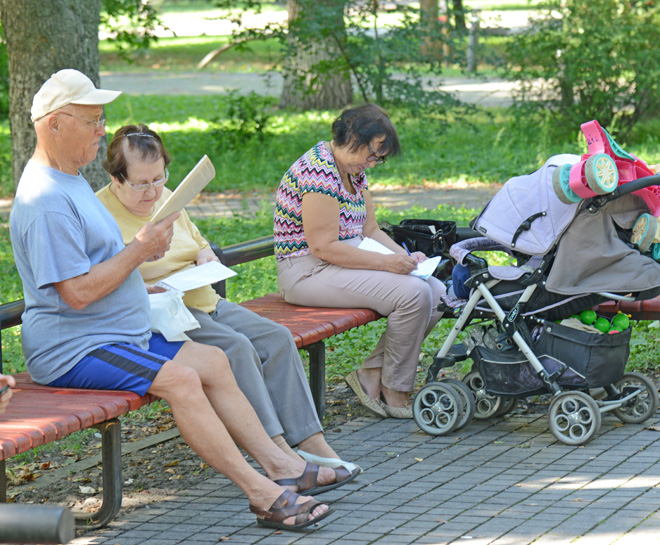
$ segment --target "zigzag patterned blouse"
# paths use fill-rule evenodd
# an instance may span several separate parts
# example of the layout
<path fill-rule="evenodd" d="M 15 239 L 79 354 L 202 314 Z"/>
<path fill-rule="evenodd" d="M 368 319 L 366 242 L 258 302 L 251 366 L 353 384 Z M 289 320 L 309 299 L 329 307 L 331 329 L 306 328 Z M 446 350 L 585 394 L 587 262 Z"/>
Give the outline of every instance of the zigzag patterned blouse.
<path fill-rule="evenodd" d="M 305 238 L 302 219 L 302 197 L 309 192 L 321 193 L 330 196 L 339 202 L 339 241 L 360 236 L 366 219 L 366 209 L 363 191 L 368 189 L 365 171 L 350 177 L 357 194 L 352 194 L 346 190 L 343 184 L 333 156 L 326 142 L 319 142 L 291 166 L 282 178 L 277 194 L 274 216 L 274 226 L 275 254 L 278 260 L 288 257 L 307 256 L 310 252 Z"/>

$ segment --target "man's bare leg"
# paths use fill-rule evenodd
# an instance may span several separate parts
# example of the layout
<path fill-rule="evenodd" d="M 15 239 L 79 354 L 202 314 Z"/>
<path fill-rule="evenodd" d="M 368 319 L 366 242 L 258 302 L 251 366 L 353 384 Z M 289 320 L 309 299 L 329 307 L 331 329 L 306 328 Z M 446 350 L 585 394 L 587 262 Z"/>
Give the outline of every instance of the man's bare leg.
<path fill-rule="evenodd" d="M 247 451 L 264 469 L 271 480 L 296 477 L 303 473 L 306 463 L 296 455 L 292 457 L 282 450 L 272 441 L 263 428 L 254 410 L 245 396 L 238 387 L 225 353 L 215 347 L 189 342 L 182 347 L 173 361 L 192 368 L 198 373 L 207 397 L 213 408 L 222 421 L 233 440 Z M 335 482 L 336 478 L 334 470 L 322 466 L 319 470 L 318 484 L 323 485 Z"/>
<path fill-rule="evenodd" d="M 170 362 L 165 362 L 148 392 L 167 400 L 183 439 L 211 466 L 234 482 L 248 497 L 250 504 L 265 510 L 269 509 L 285 489 L 252 468 L 243 457 L 204 393 L 199 376 L 192 368 Z M 323 504 L 316 507 L 309 518 L 314 518 L 327 511 L 328 506 Z M 302 496 L 297 503 L 302 503 L 312 498 Z M 291 525 L 294 521 L 294 517 L 289 517 L 284 522 Z M 267 442 L 273 444 L 268 437 Z"/>

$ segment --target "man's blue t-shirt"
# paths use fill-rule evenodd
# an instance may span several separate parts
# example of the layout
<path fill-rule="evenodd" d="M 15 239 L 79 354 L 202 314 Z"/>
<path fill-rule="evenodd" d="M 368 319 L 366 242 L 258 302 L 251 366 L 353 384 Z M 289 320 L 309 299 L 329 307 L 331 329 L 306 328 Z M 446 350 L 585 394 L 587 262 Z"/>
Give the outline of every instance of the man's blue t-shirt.
<path fill-rule="evenodd" d="M 90 272 L 90 268 L 111 258 L 125 248 L 117 223 L 98 199 L 82 175 L 72 176 L 30 160 L 22 174 L 10 216 L 10 232 L 17 268 L 23 282 L 25 305 L 23 316 L 22 341 L 27 370 L 35 382 L 48 384 L 68 371 L 89 352 L 104 345 L 116 343 L 131 343 L 147 350 L 151 323 L 148 297 L 143 280 L 136 269 L 114 292 L 80 310 L 71 309 L 61 298 L 53 284 Z"/>

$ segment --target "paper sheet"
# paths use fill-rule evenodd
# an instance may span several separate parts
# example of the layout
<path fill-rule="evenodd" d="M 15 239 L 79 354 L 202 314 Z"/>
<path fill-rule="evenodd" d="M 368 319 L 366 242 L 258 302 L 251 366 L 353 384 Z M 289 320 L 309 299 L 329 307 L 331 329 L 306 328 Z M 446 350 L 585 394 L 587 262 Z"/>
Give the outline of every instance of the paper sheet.
<path fill-rule="evenodd" d="M 417 268 L 409 274 L 425 279 L 428 279 L 435 271 L 437 267 L 442 260 L 442 256 L 437 256 L 428 259 L 418 264 Z M 379 242 L 366 236 L 359 245 L 358 248 L 387 255 L 389 254 L 393 254 L 394 252 Z"/>
<path fill-rule="evenodd" d="M 237 273 L 225 266 L 215 261 L 211 261 L 191 268 L 172 275 L 154 284 L 167 289 L 172 289 L 184 292 L 221 281 L 236 275 Z"/>
<path fill-rule="evenodd" d="M 190 172 L 158 210 L 151 219 L 151 223 L 157 223 L 166 217 L 175 212 L 181 211 L 215 176 L 215 170 L 208 156 L 204 155 L 198 163 Z"/>

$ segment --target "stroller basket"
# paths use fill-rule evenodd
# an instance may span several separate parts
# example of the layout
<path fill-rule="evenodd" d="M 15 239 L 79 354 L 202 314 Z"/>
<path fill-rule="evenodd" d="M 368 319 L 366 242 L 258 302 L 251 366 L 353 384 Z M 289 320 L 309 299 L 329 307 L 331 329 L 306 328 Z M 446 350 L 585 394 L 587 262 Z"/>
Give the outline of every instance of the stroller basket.
<path fill-rule="evenodd" d="M 622 376 L 628 359 L 631 329 L 608 335 L 587 332 L 561 325 L 553 322 L 545 321 L 540 335 L 533 345 L 533 350 L 546 370 L 551 374 L 559 372 L 557 383 L 566 389 L 580 389 L 604 387 L 610 385 Z M 492 395 L 521 396 L 547 393 L 546 387 L 525 356 L 516 348 L 504 352 L 481 345 L 476 345 L 470 356 L 477 364 L 480 373 L 484 380 L 486 391 Z M 564 364 L 567 368 L 561 373 Z"/>

